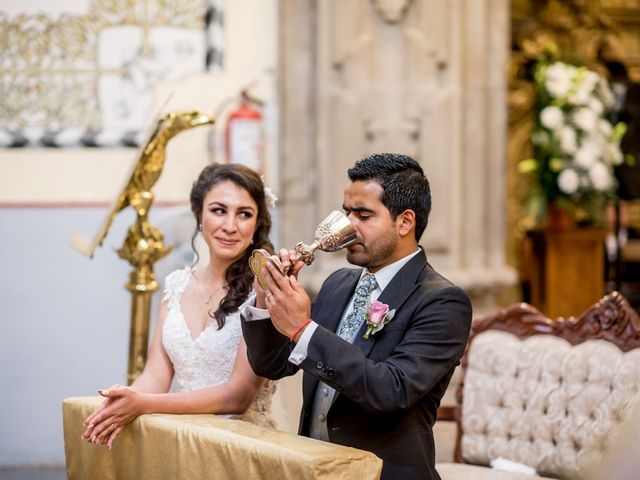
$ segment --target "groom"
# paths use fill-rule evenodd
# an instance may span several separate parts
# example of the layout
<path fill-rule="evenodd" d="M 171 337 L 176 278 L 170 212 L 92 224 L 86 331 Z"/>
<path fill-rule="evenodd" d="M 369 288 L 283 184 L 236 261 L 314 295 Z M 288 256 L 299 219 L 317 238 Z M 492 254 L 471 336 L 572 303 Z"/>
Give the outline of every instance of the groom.
<path fill-rule="evenodd" d="M 435 271 L 427 262 L 425 253 L 418 241 L 426 227 L 431 204 L 430 186 L 421 166 L 408 156 L 395 154 L 376 154 L 358 161 L 348 172 L 350 182 L 345 189 L 343 209 L 357 231 L 357 242 L 348 248 L 347 261 L 362 268 L 339 270 L 328 277 L 312 303 L 295 277 L 303 263 L 296 265 L 295 274 L 287 281 L 270 263 L 265 270 L 270 292 L 266 297 L 256 282 L 256 307 L 267 307 L 268 314 L 261 314 L 260 308 L 244 308 L 242 325 L 250 362 L 256 374 L 275 380 L 303 370 L 303 403 L 299 434 L 373 452 L 383 460 L 382 479 L 437 479 L 434 442 L 432 429 L 439 404 L 467 342 L 471 321 L 471 306 L 466 294 Z M 384 327 L 366 338 L 367 318 L 371 319 L 371 309 L 384 311 L 389 309 Z M 280 256 L 286 266 L 293 254 L 283 251 Z"/>

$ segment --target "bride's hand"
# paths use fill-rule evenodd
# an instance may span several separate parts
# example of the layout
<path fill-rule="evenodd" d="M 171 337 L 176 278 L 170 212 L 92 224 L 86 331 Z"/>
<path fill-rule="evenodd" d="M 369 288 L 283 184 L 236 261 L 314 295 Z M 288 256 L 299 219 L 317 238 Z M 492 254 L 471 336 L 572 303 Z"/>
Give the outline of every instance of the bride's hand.
<path fill-rule="evenodd" d="M 114 402 L 109 398 L 105 398 L 102 402 L 88 417 L 83 420 L 83 425 L 87 427 L 82 435 L 82 438 L 88 441 L 91 441 L 91 435 L 94 425 L 93 419 L 109 405 Z M 113 385 L 111 388 L 117 387 L 119 385 Z"/>
<path fill-rule="evenodd" d="M 82 437 L 88 441 L 98 444 L 106 444 L 111 448 L 112 442 L 124 427 L 138 416 L 144 412 L 143 395 L 129 387 L 114 385 L 108 389 L 99 391 L 100 394 L 106 397 L 106 401 L 91 414 L 85 421 L 87 428 Z"/>
<path fill-rule="evenodd" d="M 283 248 L 279 251 L 278 255 L 282 264 L 285 269 L 289 269 L 292 264 L 296 261 L 298 254 L 293 250 L 288 250 Z M 254 278 L 254 283 L 253 287 L 256 294 L 256 301 L 255 305 L 257 308 L 266 309 L 266 299 L 267 295 L 260 285 L 256 278 Z M 292 275 L 297 279 L 300 271 L 305 264 L 300 260 L 295 263 L 293 270 L 286 276 L 290 276 Z"/>
<path fill-rule="evenodd" d="M 282 248 L 279 252 L 279 256 L 283 266 L 287 270 L 293 265 L 293 270 L 286 275 L 288 276 L 293 276 L 297 279 L 300 271 L 305 264 L 300 260 L 296 261 L 298 255 L 295 250 L 289 250 Z"/>
<path fill-rule="evenodd" d="M 253 284 L 253 288 L 256 293 L 255 308 L 266 309 L 266 292 L 262 288 L 258 280 L 255 276 Z"/>

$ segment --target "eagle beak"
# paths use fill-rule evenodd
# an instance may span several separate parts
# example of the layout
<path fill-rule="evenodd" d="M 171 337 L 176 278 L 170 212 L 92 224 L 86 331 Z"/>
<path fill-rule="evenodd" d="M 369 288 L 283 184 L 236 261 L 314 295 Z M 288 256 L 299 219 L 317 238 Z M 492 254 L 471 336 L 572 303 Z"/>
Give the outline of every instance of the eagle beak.
<path fill-rule="evenodd" d="M 215 118 L 213 115 L 203 114 L 205 113 L 200 113 L 191 120 L 191 125 L 196 126 L 204 125 L 209 124 L 214 124 L 215 122 Z"/>

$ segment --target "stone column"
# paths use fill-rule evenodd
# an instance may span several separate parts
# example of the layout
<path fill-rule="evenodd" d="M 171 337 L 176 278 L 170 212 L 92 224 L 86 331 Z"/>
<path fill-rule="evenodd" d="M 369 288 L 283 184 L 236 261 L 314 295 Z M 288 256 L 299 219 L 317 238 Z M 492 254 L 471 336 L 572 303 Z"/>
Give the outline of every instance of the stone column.
<path fill-rule="evenodd" d="M 509 49 L 509 3 L 505 0 L 464 0 L 460 5 L 462 25 L 460 40 L 460 51 L 462 67 L 461 84 L 461 134 L 459 139 L 462 157 L 462 181 L 464 185 L 461 216 L 463 222 L 458 232 L 463 242 L 456 268 L 450 275 L 458 283 L 466 288 L 473 298 L 476 314 L 495 309 L 495 297 L 517 282 L 515 271 L 506 264 L 506 184 L 507 94 L 506 73 Z"/>
<path fill-rule="evenodd" d="M 279 206 L 281 215 L 279 240 L 275 247 L 293 248 L 297 242 L 310 240 L 317 222 L 316 208 L 318 191 L 322 186 L 318 184 L 316 171 L 318 166 L 316 141 L 317 131 L 317 103 L 316 99 L 317 83 L 317 5 L 315 0 L 284 0 L 280 2 L 279 21 L 279 41 L 280 45 L 279 62 L 279 96 L 281 100 L 281 151 L 280 178 L 278 190 L 280 199 Z"/>
<path fill-rule="evenodd" d="M 301 240 L 309 241 L 316 223 L 332 209 L 340 208 L 347 170 L 357 159 L 374 152 L 391 151 L 409 154 L 422 164 L 433 187 L 433 210 L 429 225 L 421 241 L 433 266 L 471 293 L 477 313 L 494 308 L 494 297 L 507 287 L 515 284 L 515 274 L 505 263 L 505 222 L 506 66 L 509 43 L 508 0 L 353 0 L 341 2 L 285 0 L 281 1 L 281 48 L 283 163 L 280 170 L 286 173 L 281 188 L 283 200 L 282 243 L 290 246 Z M 345 263 L 342 255 L 318 253 L 313 275 L 303 277 L 315 289 L 330 271 Z"/>

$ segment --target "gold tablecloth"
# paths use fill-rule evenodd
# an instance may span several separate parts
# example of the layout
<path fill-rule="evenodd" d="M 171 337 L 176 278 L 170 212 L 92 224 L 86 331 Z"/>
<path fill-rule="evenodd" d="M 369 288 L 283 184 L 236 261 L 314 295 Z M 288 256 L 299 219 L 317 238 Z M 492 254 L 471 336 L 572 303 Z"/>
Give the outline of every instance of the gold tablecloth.
<path fill-rule="evenodd" d="M 379 478 L 383 462 L 372 453 L 264 428 L 239 420 L 224 419 L 214 415 L 180 415 L 154 414 L 141 416 L 123 430 L 114 443 L 111 451 L 104 446 L 93 445 L 81 439 L 84 428 L 82 422 L 101 401 L 101 397 L 76 397 L 63 400 L 64 435 L 67 475 L 70 480 L 155 479 L 351 479 L 363 480 Z"/>

